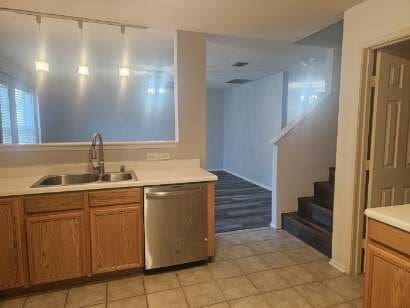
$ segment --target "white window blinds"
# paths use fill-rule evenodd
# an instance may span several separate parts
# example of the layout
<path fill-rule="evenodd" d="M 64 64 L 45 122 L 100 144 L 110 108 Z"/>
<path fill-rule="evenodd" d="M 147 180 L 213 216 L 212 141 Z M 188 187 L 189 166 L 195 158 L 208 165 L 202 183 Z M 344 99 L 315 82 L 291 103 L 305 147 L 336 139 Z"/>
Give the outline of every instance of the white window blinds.
<path fill-rule="evenodd" d="M 0 143 L 7 144 L 11 144 L 12 142 L 12 132 L 10 116 L 10 104 L 8 91 L 8 87 L 4 84 L 0 84 L 0 110 L 1 132 L 1 136 Z"/>
<path fill-rule="evenodd" d="M 36 139 L 35 111 L 34 109 L 33 96 L 31 92 L 26 91 L 18 89 L 15 89 L 16 122 L 18 141 L 19 144 L 31 144 L 35 143 Z"/>
<path fill-rule="evenodd" d="M 37 143 L 38 135 L 37 112 L 35 99 L 31 90 L 19 86 L 13 79 L 9 78 L 11 82 L 0 82 L 0 144 L 32 144 Z"/>

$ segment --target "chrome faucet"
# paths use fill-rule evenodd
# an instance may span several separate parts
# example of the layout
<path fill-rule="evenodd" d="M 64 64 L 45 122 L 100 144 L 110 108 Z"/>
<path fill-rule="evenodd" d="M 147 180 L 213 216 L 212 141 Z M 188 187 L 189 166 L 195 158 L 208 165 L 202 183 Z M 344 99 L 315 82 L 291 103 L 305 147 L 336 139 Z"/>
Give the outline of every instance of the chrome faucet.
<path fill-rule="evenodd" d="M 90 166 L 93 171 L 96 171 L 99 176 L 100 180 L 105 172 L 104 161 L 104 153 L 103 142 L 101 134 L 99 132 L 95 132 L 92 137 L 91 146 L 89 152 L 89 158 Z M 98 152 L 96 148 L 97 146 L 97 138 L 98 140 Z"/>

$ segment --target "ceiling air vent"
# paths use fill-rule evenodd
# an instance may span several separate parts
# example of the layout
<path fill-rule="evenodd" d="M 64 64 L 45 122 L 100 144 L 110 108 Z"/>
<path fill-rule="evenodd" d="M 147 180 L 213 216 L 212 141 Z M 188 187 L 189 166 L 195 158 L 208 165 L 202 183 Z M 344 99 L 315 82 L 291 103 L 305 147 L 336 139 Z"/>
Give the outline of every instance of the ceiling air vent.
<path fill-rule="evenodd" d="M 251 81 L 253 80 L 245 79 L 231 79 L 233 80 L 226 81 L 226 83 L 235 84 L 243 84 Z"/>
<path fill-rule="evenodd" d="M 249 64 L 248 62 L 243 62 L 239 61 L 235 63 L 231 66 L 237 67 L 241 67 L 245 66 Z"/>

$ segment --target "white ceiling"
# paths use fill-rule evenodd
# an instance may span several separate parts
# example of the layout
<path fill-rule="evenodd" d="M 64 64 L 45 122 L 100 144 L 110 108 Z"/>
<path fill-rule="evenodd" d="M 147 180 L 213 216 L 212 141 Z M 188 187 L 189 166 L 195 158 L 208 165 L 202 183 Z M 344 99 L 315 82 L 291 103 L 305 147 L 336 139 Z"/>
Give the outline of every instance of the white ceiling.
<path fill-rule="evenodd" d="M 207 43 L 207 78 L 208 88 L 219 89 L 223 89 L 234 86 L 225 82 L 234 79 L 246 79 L 253 80 L 284 71 L 298 70 L 303 69 L 301 62 L 309 63 L 312 58 L 316 59 L 323 64 L 326 60 L 327 52 L 328 48 L 281 43 L 275 43 L 267 41 L 239 39 L 227 37 L 223 37 L 209 36 Z M 248 62 L 249 64 L 243 67 L 237 67 L 231 66 L 238 61 Z"/>
<path fill-rule="evenodd" d="M 208 74 L 207 79 L 209 88 L 222 89 L 233 86 L 225 82 L 236 78 L 254 80 L 283 71 L 298 72 L 308 71 L 312 72 L 320 67 L 323 68 L 329 55 L 329 49 L 336 48 L 341 48 L 342 37 L 343 33 L 343 22 L 338 22 L 323 29 L 293 44 L 281 42 L 277 42 L 262 40 L 253 40 L 211 35 L 208 36 L 207 47 L 207 66 Z M 243 67 L 236 67 L 232 66 L 236 61 L 249 62 L 249 64 Z M 316 63 L 311 63 L 311 59 L 314 59 Z M 302 66 L 303 62 L 307 66 Z"/>
<path fill-rule="evenodd" d="M 106 19 L 142 25 L 157 29 L 173 30 L 177 29 L 248 38 L 294 42 L 335 22 L 342 19 L 343 12 L 362 0 L 316 0 L 312 1 L 300 0 L 165 0 L 76 0 L 65 1 L 45 0 L 2 0 L 0 6 L 6 7 L 93 18 Z"/>

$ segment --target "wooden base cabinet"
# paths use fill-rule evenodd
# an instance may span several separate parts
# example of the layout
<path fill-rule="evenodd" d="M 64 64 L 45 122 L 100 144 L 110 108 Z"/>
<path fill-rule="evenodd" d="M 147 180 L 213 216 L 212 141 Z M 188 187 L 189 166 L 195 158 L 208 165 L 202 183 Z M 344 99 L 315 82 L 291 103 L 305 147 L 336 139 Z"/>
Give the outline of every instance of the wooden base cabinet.
<path fill-rule="evenodd" d="M 122 188 L 88 191 L 42 194 L 9 198 L 0 198 L 0 295 L 16 288 L 23 288 L 116 271 L 142 268 L 144 264 L 143 188 Z M 210 257 L 214 256 L 215 230 L 214 208 L 215 204 L 215 183 L 208 183 L 208 253 Z"/>
<path fill-rule="evenodd" d="M 19 199 L 0 199 L 0 290 L 22 287 L 24 286 L 26 276 L 25 271 L 23 250 L 22 221 L 22 211 L 20 201 Z"/>
<path fill-rule="evenodd" d="M 369 220 L 368 229 L 368 236 L 366 248 L 365 288 L 364 293 L 364 308 L 399 308 L 410 307 L 410 234 L 406 232 L 373 220 Z"/>
<path fill-rule="evenodd" d="M 92 271 L 94 274 L 143 267 L 143 249 L 142 240 L 143 232 L 142 225 L 143 227 L 142 207 L 137 204 L 131 204 L 119 206 L 96 208 L 91 209 L 91 255 Z"/>
<path fill-rule="evenodd" d="M 34 285 L 81 277 L 86 275 L 86 259 L 85 222 L 84 211 L 76 211 L 53 214 L 50 213 L 27 217 L 26 221 L 27 239 L 27 244 L 30 274 L 30 282 Z"/>

